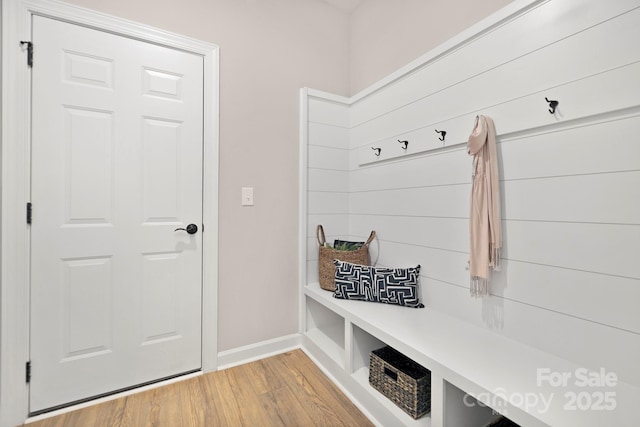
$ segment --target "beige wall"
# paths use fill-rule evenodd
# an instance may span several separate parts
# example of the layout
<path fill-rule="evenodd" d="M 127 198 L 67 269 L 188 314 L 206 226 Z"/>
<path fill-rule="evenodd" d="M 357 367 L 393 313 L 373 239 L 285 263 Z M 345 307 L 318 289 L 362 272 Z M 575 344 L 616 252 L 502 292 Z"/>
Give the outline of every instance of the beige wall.
<path fill-rule="evenodd" d="M 219 351 L 225 350 L 298 332 L 297 266 L 298 176 L 298 115 L 299 89 L 306 86 L 337 93 L 348 93 L 348 23 L 346 14 L 318 0 L 113 0 L 106 1 L 68 0 L 75 4 L 220 45 L 220 170 Z M 244 207 L 240 204 L 242 186 L 255 186 L 255 207 Z"/>
<path fill-rule="evenodd" d="M 511 0 L 458 0 L 454 1 L 414 0 L 363 0 L 362 4 L 350 15 L 350 95 L 355 94 L 364 89 L 442 43 L 511 2 Z"/>

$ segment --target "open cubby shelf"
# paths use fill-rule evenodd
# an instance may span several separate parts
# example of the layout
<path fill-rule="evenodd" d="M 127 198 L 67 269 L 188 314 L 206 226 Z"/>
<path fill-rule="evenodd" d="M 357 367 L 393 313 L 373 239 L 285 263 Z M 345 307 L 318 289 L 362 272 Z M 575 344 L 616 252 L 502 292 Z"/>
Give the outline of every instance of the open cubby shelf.
<path fill-rule="evenodd" d="M 307 300 L 307 337 L 320 347 L 334 362 L 340 366 L 344 367 L 345 349 L 345 324 L 344 319 L 324 306 L 313 300 Z"/>

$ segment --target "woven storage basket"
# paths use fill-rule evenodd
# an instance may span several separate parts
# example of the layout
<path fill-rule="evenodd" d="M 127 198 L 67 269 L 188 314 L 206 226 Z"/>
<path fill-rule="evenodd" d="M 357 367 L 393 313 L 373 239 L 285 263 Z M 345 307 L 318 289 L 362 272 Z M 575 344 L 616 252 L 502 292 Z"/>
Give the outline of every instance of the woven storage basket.
<path fill-rule="evenodd" d="M 325 246 L 326 239 L 322 225 L 317 225 L 317 238 L 319 245 L 319 282 L 322 289 L 329 291 L 335 291 L 335 266 L 332 260 L 337 259 L 344 262 L 348 262 L 361 265 L 370 265 L 370 260 L 368 248 L 370 243 L 375 238 L 376 232 L 372 231 L 368 239 L 360 249 L 351 251 L 342 250 L 338 250 Z"/>
<path fill-rule="evenodd" d="M 431 395 L 431 372 L 427 369 L 392 348 L 388 346 L 371 352 L 370 359 L 369 382 L 376 389 L 415 419 L 419 418 L 430 411 Z"/>

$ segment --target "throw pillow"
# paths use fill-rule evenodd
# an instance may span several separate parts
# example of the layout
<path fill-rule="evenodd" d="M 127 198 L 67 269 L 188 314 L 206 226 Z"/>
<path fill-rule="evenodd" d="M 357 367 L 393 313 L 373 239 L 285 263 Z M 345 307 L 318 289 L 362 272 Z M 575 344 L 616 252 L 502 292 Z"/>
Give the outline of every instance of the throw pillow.
<path fill-rule="evenodd" d="M 410 268 L 390 268 L 366 266 L 342 261 L 334 260 L 336 268 L 334 297 L 340 299 L 357 300 L 375 302 L 419 308 L 425 307 L 419 302 L 418 291 L 418 281 L 420 269 L 420 265 Z"/>

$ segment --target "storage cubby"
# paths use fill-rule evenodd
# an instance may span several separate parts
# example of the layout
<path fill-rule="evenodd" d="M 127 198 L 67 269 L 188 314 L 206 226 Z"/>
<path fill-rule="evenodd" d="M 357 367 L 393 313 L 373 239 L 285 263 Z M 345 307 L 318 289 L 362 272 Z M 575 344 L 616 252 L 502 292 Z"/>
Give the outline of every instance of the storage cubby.
<path fill-rule="evenodd" d="M 340 366 L 344 367 L 345 353 L 345 325 L 344 318 L 315 301 L 307 297 L 307 319 L 306 336 L 320 348 L 335 362 Z"/>
<path fill-rule="evenodd" d="M 384 347 L 387 344 L 357 326 L 352 324 L 352 342 L 351 365 L 351 373 L 359 382 L 368 383 L 369 365 L 369 360 L 371 351 Z"/>
<path fill-rule="evenodd" d="M 380 405 L 385 408 L 401 421 L 402 425 L 413 426 L 431 426 L 430 414 L 427 414 L 416 421 L 385 396 L 370 385 L 369 380 L 369 371 L 370 355 L 372 351 L 386 346 L 387 344 L 361 328 L 354 324 L 351 324 L 351 376 L 362 388 L 370 393 Z"/>
<path fill-rule="evenodd" d="M 445 381 L 444 392 L 444 427 L 481 427 L 486 425 L 496 418 L 496 414 L 493 409 L 480 402 L 457 387 Z"/>

